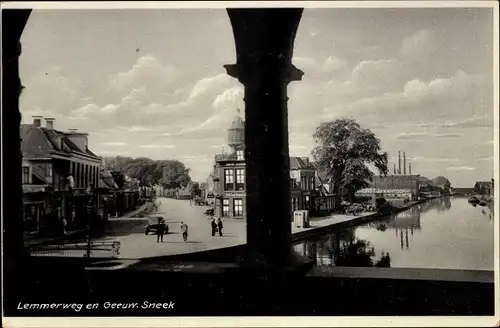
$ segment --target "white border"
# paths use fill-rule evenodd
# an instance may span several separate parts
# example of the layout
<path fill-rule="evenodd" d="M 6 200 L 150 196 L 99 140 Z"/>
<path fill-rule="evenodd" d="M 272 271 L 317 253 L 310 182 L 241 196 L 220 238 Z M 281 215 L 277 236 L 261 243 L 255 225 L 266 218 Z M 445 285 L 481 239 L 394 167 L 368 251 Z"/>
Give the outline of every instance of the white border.
<path fill-rule="evenodd" d="M 268 326 L 285 327 L 291 326 L 310 327 L 413 327 L 451 327 L 498 326 L 500 321 L 500 303 L 496 302 L 495 307 L 495 316 L 483 317 L 430 317 L 426 316 L 416 317 L 148 317 L 70 318 L 3 318 L 2 322 L 7 327 L 134 327 L 142 326 L 155 327 L 174 327 L 178 326 L 201 327 L 264 327 Z M 170 1 L 168 2 L 10 2 L 1 4 L 2 9 L 17 8 L 48 9 L 146 9 L 173 8 L 192 9 L 196 8 L 257 7 L 291 7 L 314 8 L 437 8 L 478 7 L 494 9 L 494 107 L 494 131 L 495 195 L 497 200 L 500 194 L 499 153 L 499 86 L 499 6 L 497 1 L 337 1 L 333 2 L 325 1 L 317 2 L 309 1 L 305 2 L 297 1 L 214 1 L 210 2 L 196 1 Z M 499 268 L 499 223 L 500 205 L 496 199 L 494 220 L 495 238 L 494 262 L 495 268 Z M 495 271 L 495 299 L 500 300 L 499 271 Z"/>

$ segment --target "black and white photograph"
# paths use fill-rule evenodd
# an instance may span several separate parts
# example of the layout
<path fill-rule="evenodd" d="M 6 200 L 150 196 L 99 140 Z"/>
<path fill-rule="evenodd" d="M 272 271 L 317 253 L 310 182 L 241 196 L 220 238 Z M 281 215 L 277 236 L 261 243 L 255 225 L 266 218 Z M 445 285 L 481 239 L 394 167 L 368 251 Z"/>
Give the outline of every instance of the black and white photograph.
<path fill-rule="evenodd" d="M 499 6 L 497 1 L 338 1 L 246 2 L 175 1 L 169 2 L 2 2 L 2 247 L 3 323 L 6 327 L 319 326 L 496 326 L 500 322 L 498 193 L 499 163 Z"/>

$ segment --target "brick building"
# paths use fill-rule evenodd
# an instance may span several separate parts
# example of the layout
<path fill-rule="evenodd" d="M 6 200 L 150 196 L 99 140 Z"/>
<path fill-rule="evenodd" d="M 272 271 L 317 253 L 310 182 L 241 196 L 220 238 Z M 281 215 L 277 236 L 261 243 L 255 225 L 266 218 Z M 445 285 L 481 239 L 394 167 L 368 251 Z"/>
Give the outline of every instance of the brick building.
<path fill-rule="evenodd" d="M 244 147 L 244 135 L 245 123 L 238 114 L 228 129 L 228 140 L 229 152 L 215 155 L 215 161 L 214 170 L 210 177 L 214 184 L 208 183 L 208 191 L 214 195 L 214 215 L 224 218 L 246 218 L 245 168 Z M 313 214 L 333 210 L 333 196 L 326 190 L 316 172 L 316 168 L 307 157 L 290 157 L 290 197 L 291 211 L 308 210 Z"/>

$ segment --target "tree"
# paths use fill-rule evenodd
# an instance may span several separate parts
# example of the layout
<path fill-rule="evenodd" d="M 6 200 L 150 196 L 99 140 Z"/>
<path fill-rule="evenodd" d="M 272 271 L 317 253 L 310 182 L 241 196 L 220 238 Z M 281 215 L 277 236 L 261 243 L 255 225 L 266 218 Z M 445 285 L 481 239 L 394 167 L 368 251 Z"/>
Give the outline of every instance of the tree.
<path fill-rule="evenodd" d="M 382 152 L 380 142 L 373 132 L 368 129 L 361 128 L 359 124 L 352 119 L 341 118 L 331 122 L 321 123 L 317 128 L 313 136 L 316 146 L 313 150 L 312 154 L 318 168 L 326 173 L 333 183 L 336 197 L 336 203 L 340 204 L 342 196 L 346 197 L 352 200 L 356 191 L 369 185 L 369 181 L 372 181 L 373 174 L 367 165 L 371 164 L 383 175 L 387 175 L 388 169 L 387 167 L 388 161 L 386 152 Z"/>
<path fill-rule="evenodd" d="M 202 195 L 201 194 L 200 184 L 197 182 L 192 182 L 190 188 L 191 195 L 194 197 Z"/>
<path fill-rule="evenodd" d="M 191 181 L 189 174 L 189 169 L 181 162 L 177 160 L 158 160 L 158 161 L 143 157 L 138 158 L 122 157 L 118 157 L 114 158 L 105 158 L 106 167 L 114 171 L 120 171 L 130 178 L 137 179 L 141 185 L 151 185 L 160 184 L 166 188 L 177 188 L 185 186 Z"/>

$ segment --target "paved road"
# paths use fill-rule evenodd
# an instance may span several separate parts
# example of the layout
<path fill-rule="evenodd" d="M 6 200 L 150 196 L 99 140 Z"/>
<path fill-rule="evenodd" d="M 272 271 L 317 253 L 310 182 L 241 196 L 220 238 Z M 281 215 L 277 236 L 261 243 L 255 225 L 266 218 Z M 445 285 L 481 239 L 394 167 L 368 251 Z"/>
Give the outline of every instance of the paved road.
<path fill-rule="evenodd" d="M 159 198 L 161 203 L 157 215 L 163 216 L 169 226 L 169 234 L 165 235 L 163 243 L 157 243 L 155 234 L 145 235 L 144 230 L 138 231 L 124 236 L 103 238 L 102 240 L 106 239 L 119 240 L 121 243 L 120 254 L 120 258 L 125 258 L 134 259 L 146 257 L 187 253 L 205 250 L 232 246 L 244 243 L 246 242 L 246 224 L 244 220 L 223 220 L 223 236 L 211 236 L 210 220 L 205 217 L 204 212 L 206 208 L 199 206 L 191 206 L 188 200 L 177 200 L 166 198 Z M 181 221 L 185 222 L 189 228 L 188 242 L 183 241 L 180 227 Z"/>

